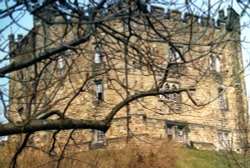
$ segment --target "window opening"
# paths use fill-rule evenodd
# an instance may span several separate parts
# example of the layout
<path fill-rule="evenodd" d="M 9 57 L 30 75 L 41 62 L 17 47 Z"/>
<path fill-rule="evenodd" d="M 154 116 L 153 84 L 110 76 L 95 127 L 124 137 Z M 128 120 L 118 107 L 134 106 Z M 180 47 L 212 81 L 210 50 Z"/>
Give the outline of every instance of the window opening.
<path fill-rule="evenodd" d="M 171 139 L 169 140 L 173 139 L 173 131 L 174 133 L 173 129 L 174 131 L 174 126 L 173 125 L 169 125 L 168 123 L 167 128 L 167 135 L 168 139 Z"/>
<path fill-rule="evenodd" d="M 181 47 L 177 47 L 177 48 L 179 51 L 180 52 L 176 51 L 176 49 L 172 47 L 170 47 L 169 54 L 169 61 L 171 62 L 175 62 L 180 63 L 182 59 L 181 60 L 181 56 L 179 52 L 183 53 L 182 52 L 182 48 Z"/>
<path fill-rule="evenodd" d="M 63 70 L 66 64 L 66 62 L 64 58 L 62 57 L 64 56 L 59 56 L 57 62 L 57 67 L 59 70 Z"/>
<path fill-rule="evenodd" d="M 211 53 L 209 60 L 210 67 L 210 71 L 214 71 L 215 69 L 215 60 L 213 55 Z"/>
<path fill-rule="evenodd" d="M 228 132 L 221 132 L 219 133 L 218 134 L 218 140 L 219 148 L 221 148 L 226 149 L 224 148 L 229 147 L 230 143 L 230 136 Z"/>
<path fill-rule="evenodd" d="M 210 54 L 209 65 L 210 63 L 210 71 L 215 71 L 219 73 L 221 72 L 221 61 L 219 56 L 218 55 L 216 56 L 212 54 Z"/>
<path fill-rule="evenodd" d="M 185 130 L 186 130 L 184 125 L 182 125 L 175 123 L 177 124 L 167 124 L 166 127 L 166 132 L 168 139 L 170 139 L 171 141 L 171 139 L 175 140 L 179 142 L 185 142 Z"/>
<path fill-rule="evenodd" d="M 97 81 L 96 84 L 96 94 L 97 98 L 96 96 L 97 100 L 98 101 L 102 101 L 103 99 L 103 88 L 102 81 Z"/>
<path fill-rule="evenodd" d="M 104 142 L 105 138 L 105 133 L 103 131 L 99 130 L 97 130 L 97 142 Z"/>
<path fill-rule="evenodd" d="M 177 102 L 178 100 L 178 94 L 177 93 L 173 93 L 173 102 Z M 177 90 L 177 88 L 175 84 L 172 86 L 172 90 Z"/>
<path fill-rule="evenodd" d="M 215 68 L 216 72 L 220 73 L 221 71 L 221 64 L 220 57 L 218 56 L 216 56 L 215 61 Z"/>
<path fill-rule="evenodd" d="M 225 93 L 223 90 L 223 88 L 219 88 L 218 90 L 219 96 L 219 106 L 221 110 L 226 110 L 227 108 L 226 98 Z"/>
<path fill-rule="evenodd" d="M 160 94 L 160 99 L 163 100 L 169 100 L 170 96 L 169 98 L 169 94 L 162 94 L 161 96 Z M 162 86 L 162 91 L 167 91 L 171 88 L 170 87 L 168 83 L 164 83 L 163 88 Z"/>
<path fill-rule="evenodd" d="M 94 60 L 96 64 L 98 64 L 102 62 L 102 57 L 100 48 L 98 46 L 96 47 L 95 48 L 95 60 Z"/>
<path fill-rule="evenodd" d="M 177 134 L 177 140 L 180 142 L 184 142 L 184 127 L 182 126 L 177 126 L 177 131 L 176 136 Z"/>
<path fill-rule="evenodd" d="M 177 102 L 178 98 L 178 97 L 177 93 L 173 93 L 173 101 L 176 102 Z"/>

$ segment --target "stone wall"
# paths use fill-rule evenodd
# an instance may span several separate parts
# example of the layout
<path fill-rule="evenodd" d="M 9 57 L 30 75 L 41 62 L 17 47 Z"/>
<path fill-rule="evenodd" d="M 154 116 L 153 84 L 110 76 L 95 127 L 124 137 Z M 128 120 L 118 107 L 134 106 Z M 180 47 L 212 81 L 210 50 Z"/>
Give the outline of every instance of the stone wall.
<path fill-rule="evenodd" d="M 179 94 L 162 95 L 140 98 L 136 101 L 132 102 L 119 111 L 113 120 L 111 128 L 106 132 L 104 140 L 98 141 L 98 130 L 76 130 L 73 135 L 76 142 L 83 146 L 83 150 L 106 146 L 113 147 L 121 147 L 133 137 L 138 143 L 151 142 L 156 139 L 173 139 L 182 143 L 199 148 L 214 149 L 223 149 L 222 141 L 232 142 L 235 150 L 240 148 L 240 130 L 247 122 L 247 115 L 246 94 L 243 74 L 239 72 L 243 69 L 239 37 L 238 28 L 230 29 L 228 17 L 221 17 L 216 26 L 214 21 L 203 16 L 198 20 L 197 16 L 187 13 L 183 19 L 179 11 L 170 11 L 166 14 L 161 15 L 161 25 L 152 18 L 153 25 L 159 29 L 165 27 L 173 34 L 171 42 L 182 54 L 189 63 L 185 63 L 169 68 L 169 75 L 165 82 L 169 83 L 171 88 L 175 85 L 178 88 L 196 87 L 196 91 L 183 92 Z M 52 62 L 46 61 L 30 68 L 22 70 L 28 77 L 32 77 L 36 67 L 42 76 L 37 86 L 38 98 L 22 110 L 27 111 L 28 107 L 32 105 L 32 110 L 27 114 L 17 114 L 18 93 L 23 85 L 22 80 L 18 81 L 11 80 L 10 85 L 11 105 L 10 112 L 16 122 L 24 122 L 27 117 L 39 115 L 44 112 L 44 108 L 62 110 L 67 117 L 82 119 L 103 119 L 116 105 L 124 100 L 127 96 L 149 90 L 155 87 L 161 82 L 166 65 L 170 64 L 171 45 L 159 39 L 157 35 L 153 33 L 149 36 L 149 32 L 153 32 L 150 27 L 145 31 L 143 18 L 137 20 L 143 24 L 141 25 L 134 23 L 130 26 L 145 40 L 139 44 L 137 37 L 132 37 L 129 42 L 138 46 L 125 46 L 106 32 L 98 32 L 99 41 L 94 37 L 87 42 L 65 52 L 61 53 L 52 58 Z M 61 34 L 65 33 L 66 26 L 58 24 L 43 26 L 43 22 L 36 22 L 34 29 L 36 34 L 30 34 L 17 44 L 21 51 L 27 49 L 24 45 L 26 39 L 31 39 L 27 43 L 31 48 L 31 52 L 24 57 L 17 49 L 12 49 L 17 56 L 12 57 L 12 61 L 18 61 L 21 56 L 24 60 L 57 46 L 61 45 L 68 41 L 79 37 L 79 25 L 73 25 L 66 31 L 66 35 L 62 38 Z M 41 133 L 34 135 L 32 143 L 37 144 L 51 140 L 52 133 Z M 106 22 L 118 31 L 126 31 L 121 20 Z M 96 47 L 100 41 L 101 49 L 103 53 L 101 63 L 95 63 L 95 53 Z M 70 131 L 60 131 L 57 136 L 62 144 L 70 135 Z M 219 67 L 211 64 L 211 57 L 215 61 L 219 57 Z M 62 67 L 58 67 L 60 57 L 67 63 Z M 73 100 L 72 97 L 84 83 L 84 87 Z M 18 78 L 19 71 L 11 74 L 12 78 Z M 97 83 L 102 89 L 102 93 L 98 96 Z M 124 54 L 124 47 L 128 47 L 128 55 Z M 25 100 L 29 102 L 31 95 L 26 95 Z M 135 53 L 135 47 L 140 49 L 141 53 Z M 150 63 L 154 63 L 155 69 L 150 69 Z M 162 31 L 163 36 L 167 36 L 168 31 Z M 224 102 L 225 107 L 221 107 L 222 97 Z M 85 29 L 84 23 L 81 30 L 84 34 Z M 233 9 L 228 9 L 237 17 Z M 122 82 L 129 90 L 124 90 Z M 46 62 L 48 65 L 43 72 Z M 140 61 L 140 54 L 144 54 Z M 20 119 L 21 115 L 25 117 Z"/>

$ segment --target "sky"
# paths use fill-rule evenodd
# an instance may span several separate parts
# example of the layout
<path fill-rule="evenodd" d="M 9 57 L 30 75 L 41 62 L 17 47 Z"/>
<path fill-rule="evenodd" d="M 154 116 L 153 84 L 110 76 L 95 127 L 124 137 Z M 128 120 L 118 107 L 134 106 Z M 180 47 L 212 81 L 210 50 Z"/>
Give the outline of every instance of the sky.
<path fill-rule="evenodd" d="M 33 26 L 32 17 L 24 11 L 20 11 L 17 16 L 17 14 L 15 14 L 13 15 L 13 19 L 7 18 L 1 18 L 1 14 L 0 17 L 0 49 L 3 49 L 4 47 L 4 52 L 0 51 L 0 60 L 2 60 L 4 58 L 8 57 L 8 53 L 5 51 L 8 51 L 8 35 L 13 34 L 11 33 L 15 34 L 16 37 L 18 33 L 19 34 L 23 34 L 23 35 L 27 34 L 28 30 L 30 30 Z M 0 78 L 0 88 L 2 92 L 6 95 L 8 95 L 8 80 L 5 78 Z M 6 122 L 6 120 L 2 117 L 3 115 L 3 106 L 0 102 L 0 123 L 2 122 Z M 6 61 L 0 61 L 0 67 L 2 67 L 8 64 L 9 63 L 8 60 L 4 60 Z M 0 11 L 5 8 L 6 4 L 5 3 L 4 1 L 2 2 L 0 2 Z M 6 26 L 13 22 L 13 20 L 17 21 L 16 25 L 15 23 L 14 23 L 9 26 L 5 29 Z M 8 99 L 7 101 L 6 98 L 8 96 L 5 96 L 6 103 L 8 103 Z M 12 5 L 10 4 L 12 3 L 8 4 L 7 5 Z"/>
<path fill-rule="evenodd" d="M 17 37 L 17 34 L 21 34 L 25 35 L 33 26 L 32 18 L 27 12 L 20 10 L 21 11 L 17 14 L 13 14 L 13 19 L 17 20 L 19 22 L 13 24 L 3 31 L 0 31 L 0 48 L 3 48 L 8 46 L 8 41 L 7 39 L 9 34 L 14 33 Z M 244 61 L 244 65 L 248 65 L 250 62 L 250 49 L 249 45 L 250 39 L 250 16 L 246 15 L 245 15 L 241 17 L 242 33 L 241 37 L 242 41 L 242 49 Z M 7 83 L 8 83 L 7 79 L 2 79 L 1 77 L 0 82 L 0 89 L 6 94 L 7 94 L 8 88 Z M 12 19 L 8 18 L 1 18 L 1 14 L 0 17 L 0 30 L 1 30 L 7 25 L 11 23 Z M 250 67 L 246 67 L 245 74 L 246 86 L 250 86 Z M 5 8 L 6 5 L 11 5 L 12 1 L 2 1 L 0 0 L 0 11 Z M 239 7 L 235 1 L 229 5 L 232 5 L 236 12 L 240 13 L 241 11 L 240 7 Z M 0 105 L 0 123 L 5 121 L 5 120 L 2 113 L 3 112 L 3 108 L 1 104 Z M 0 59 L 1 59 L 7 56 L 9 54 L 0 51 Z M 4 62 L 0 62 L 0 67 L 4 66 L 5 65 L 9 63 L 6 61 Z M 250 87 L 247 87 L 248 97 L 250 97 Z M 197 5 L 199 5 L 199 0 L 197 0 Z M 211 3 L 213 3 L 213 0 L 211 0 Z"/>

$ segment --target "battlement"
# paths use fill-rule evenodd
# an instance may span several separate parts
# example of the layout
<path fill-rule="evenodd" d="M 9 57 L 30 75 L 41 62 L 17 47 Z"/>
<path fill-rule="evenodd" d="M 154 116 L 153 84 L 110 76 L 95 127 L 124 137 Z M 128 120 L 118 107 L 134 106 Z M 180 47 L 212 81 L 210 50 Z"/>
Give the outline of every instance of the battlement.
<path fill-rule="evenodd" d="M 23 35 L 22 34 L 18 34 L 16 39 L 14 34 L 10 34 L 8 37 L 9 43 L 9 50 L 12 51 L 16 48 L 16 45 L 22 41 L 23 37 Z"/>
<path fill-rule="evenodd" d="M 146 4 L 150 6 L 150 11 L 151 15 L 162 16 L 163 18 L 172 20 L 177 21 L 189 23 L 194 23 L 201 26 L 214 28 L 229 31 L 234 31 L 232 30 L 240 31 L 240 18 L 238 13 L 230 6 L 228 6 L 226 14 L 223 9 L 219 11 L 218 10 L 218 14 L 215 19 L 211 16 L 205 15 L 200 15 L 200 16 L 196 14 L 187 12 L 182 12 L 177 9 L 166 9 L 166 7 L 162 5 L 156 4 Z M 66 20 L 69 22 L 74 19 L 74 14 L 73 12 L 71 16 L 64 17 L 66 16 L 61 16 L 58 11 L 58 6 L 55 4 L 51 4 L 50 6 L 46 6 L 46 8 L 41 8 L 38 6 L 34 6 L 34 10 L 32 13 L 40 16 L 34 16 L 34 26 L 40 25 L 42 20 L 46 19 L 46 23 L 49 24 L 59 21 Z M 108 14 L 113 12 L 115 10 L 112 10 L 112 5 L 109 5 L 109 7 L 105 6 L 104 9 L 100 10 L 100 12 L 104 15 L 108 15 Z M 83 16 L 87 18 L 89 13 L 88 9 L 84 10 L 83 12 Z M 90 8 L 89 8 L 90 11 L 92 9 Z M 117 8 L 117 6 L 114 7 Z"/>
<path fill-rule="evenodd" d="M 239 15 L 233 8 L 228 6 L 226 14 L 224 10 L 220 10 L 217 15 L 215 19 L 210 15 L 211 16 L 205 15 L 198 15 L 193 13 L 183 12 L 182 12 L 177 9 L 166 9 L 166 7 L 162 5 L 156 4 L 147 4 L 147 6 L 151 6 L 149 12 L 153 15 L 160 17 L 161 16 L 166 19 L 183 22 L 190 23 L 194 23 L 201 26 L 214 28 L 229 31 L 234 31 L 232 30 L 240 31 L 240 19 Z M 66 16 L 61 16 L 58 11 L 59 7 L 55 4 L 51 4 L 50 6 L 46 6 L 46 8 L 40 8 L 39 6 L 35 6 L 34 9 L 33 14 L 35 14 L 34 19 L 34 26 L 36 26 L 40 25 L 42 21 L 46 20 L 45 22 L 48 24 L 52 24 L 53 22 L 64 21 L 62 20 L 69 22 L 74 19 L 74 14 L 73 12 L 71 16 L 64 17 Z M 108 15 L 108 14 L 113 12 L 116 10 L 112 10 L 112 5 L 109 5 L 109 7 L 105 6 L 104 8 L 100 10 L 100 14 L 104 15 Z M 89 10 L 91 10 L 91 6 L 89 9 L 86 9 L 82 11 L 82 16 L 87 18 L 89 14 Z M 117 8 L 116 6 L 113 8 Z M 61 18 L 63 17 L 64 19 Z"/>
<path fill-rule="evenodd" d="M 197 26 L 212 28 L 230 32 L 232 31 L 239 32 L 240 35 L 240 19 L 239 15 L 232 7 L 228 7 L 226 12 L 223 10 L 218 11 L 218 15 L 215 19 L 210 16 L 204 15 L 199 15 L 192 13 L 185 12 L 185 13 L 180 11 L 176 9 L 166 9 L 165 7 L 156 5 L 157 6 L 153 5 L 151 7 L 150 15 L 163 18 L 162 21 L 167 21 L 180 22 L 180 24 L 188 23 L 189 24 L 193 24 Z M 35 16 L 34 14 L 34 27 L 38 26 L 42 26 L 41 25 L 43 21 L 48 19 L 48 21 L 43 22 L 46 24 L 51 25 L 58 22 L 63 23 L 61 22 L 65 21 L 69 22 L 74 20 L 74 16 L 72 13 L 72 18 L 59 15 L 59 13 L 55 11 L 57 7 L 57 6 L 53 5 L 55 6 L 48 6 L 47 8 L 43 8 L 39 9 L 39 7 L 36 7 L 33 12 L 37 14 Z M 10 49 L 13 50 L 17 44 L 21 42 L 23 38 L 23 36 L 18 34 L 17 39 L 15 39 L 13 34 L 11 34 L 10 36 L 9 34 L 9 39 Z M 108 13 L 104 13 L 102 14 L 105 15 L 109 15 L 107 14 L 113 11 L 109 10 Z"/>
<path fill-rule="evenodd" d="M 193 23 L 205 27 L 209 27 L 218 29 L 222 29 L 228 31 L 234 31 L 232 30 L 240 31 L 240 19 L 239 15 L 233 8 L 229 6 L 227 9 L 227 15 L 225 15 L 225 11 L 221 9 L 218 13 L 218 17 L 217 18 L 213 18 L 210 16 L 204 15 L 198 16 L 197 14 L 191 13 L 185 12 L 187 13 L 183 13 L 177 9 L 168 9 L 166 12 L 166 9 L 162 7 L 156 6 L 152 6 L 152 10 L 151 14 L 159 16 L 162 16 L 167 19 L 189 23 Z"/>

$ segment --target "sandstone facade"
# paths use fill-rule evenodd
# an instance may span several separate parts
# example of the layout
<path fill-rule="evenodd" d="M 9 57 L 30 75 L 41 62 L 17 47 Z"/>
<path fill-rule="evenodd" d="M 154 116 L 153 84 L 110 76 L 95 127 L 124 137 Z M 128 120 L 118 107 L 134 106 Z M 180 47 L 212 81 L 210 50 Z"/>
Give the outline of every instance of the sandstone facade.
<path fill-rule="evenodd" d="M 119 19 L 105 20 L 106 27 L 93 24 L 91 28 L 93 35 L 88 41 L 66 51 L 57 54 L 52 58 L 11 74 L 10 87 L 10 115 L 14 122 L 21 124 L 36 116 L 40 115 L 49 109 L 59 109 L 68 117 L 80 119 L 91 119 L 95 120 L 102 119 L 109 114 L 115 106 L 130 96 L 159 87 L 159 91 L 170 90 L 174 91 L 184 88 L 190 88 L 190 91 L 179 92 L 139 98 L 123 107 L 116 115 L 109 130 L 105 133 L 98 130 L 89 130 L 61 131 L 56 136 L 58 142 L 64 143 L 70 136 L 84 149 L 99 147 L 120 147 L 132 139 L 137 143 L 152 143 L 159 139 L 172 139 L 184 144 L 195 147 L 215 150 L 232 148 L 236 150 L 241 150 L 244 144 L 244 131 L 248 124 L 246 89 L 242 71 L 243 67 L 240 40 L 240 31 L 239 16 L 232 8 L 228 9 L 227 16 L 221 15 L 216 27 L 213 20 L 205 17 L 200 18 L 192 14 L 186 14 L 182 17 L 180 11 L 172 10 L 164 14 L 160 8 L 154 8 L 149 16 L 154 26 L 161 33 L 162 37 L 148 24 L 146 17 L 135 17 L 136 22 L 131 22 L 130 26 L 126 25 L 126 20 Z M 65 45 L 68 41 L 78 38 L 88 30 L 88 23 L 81 23 L 77 20 L 71 19 L 68 25 L 62 23 L 66 20 L 56 15 L 51 25 L 38 18 L 34 19 L 34 27 L 26 37 L 19 36 L 20 41 L 16 42 L 12 34 L 10 38 L 10 44 L 12 61 L 19 61 L 26 60 L 54 48 Z M 31 140 L 33 144 L 43 143 L 52 140 L 52 132 L 39 132 Z M 127 44 L 121 42 L 119 38 L 130 39 Z M 130 35 L 129 29 L 133 30 L 134 35 Z M 116 32 L 109 30 L 108 26 L 112 27 Z"/>

